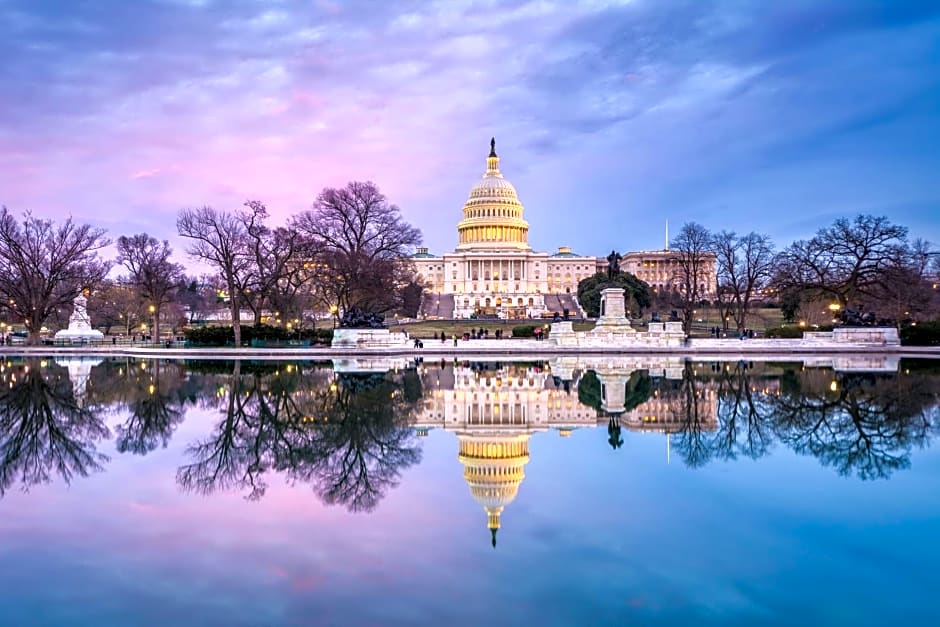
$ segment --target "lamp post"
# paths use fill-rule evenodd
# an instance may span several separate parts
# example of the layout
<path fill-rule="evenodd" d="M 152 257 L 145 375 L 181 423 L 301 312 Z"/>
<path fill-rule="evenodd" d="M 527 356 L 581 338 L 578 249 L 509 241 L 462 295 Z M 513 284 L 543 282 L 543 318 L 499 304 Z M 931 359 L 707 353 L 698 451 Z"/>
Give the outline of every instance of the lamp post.
<path fill-rule="evenodd" d="M 152 303 L 149 307 L 149 311 L 151 319 L 151 343 L 156 343 L 158 340 L 158 338 L 154 337 L 153 334 L 156 329 L 155 319 L 155 315 L 156 307 Z"/>
<path fill-rule="evenodd" d="M 841 309 L 841 305 L 837 302 L 834 302 L 830 304 L 829 303 L 828 308 L 832 316 L 832 322 L 834 323 L 838 322 L 838 313 Z"/>
<path fill-rule="evenodd" d="M 336 325 L 336 320 L 338 312 L 338 306 L 334 304 L 329 307 L 333 323 L 333 328 L 335 331 Z"/>

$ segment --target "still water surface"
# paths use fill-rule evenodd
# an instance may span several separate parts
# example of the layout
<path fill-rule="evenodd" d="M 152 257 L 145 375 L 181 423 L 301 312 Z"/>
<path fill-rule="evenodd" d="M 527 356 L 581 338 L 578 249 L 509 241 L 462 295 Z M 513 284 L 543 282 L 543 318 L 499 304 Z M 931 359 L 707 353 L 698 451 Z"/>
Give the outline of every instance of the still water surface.
<path fill-rule="evenodd" d="M 438 362 L 384 364 L 62 359 L 7 359 L 0 384 L 0 625 L 280 625 L 931 624 L 940 623 L 940 446 L 940 361 L 904 361 L 899 364 L 762 362 L 624 364 L 575 359 L 510 363 Z"/>

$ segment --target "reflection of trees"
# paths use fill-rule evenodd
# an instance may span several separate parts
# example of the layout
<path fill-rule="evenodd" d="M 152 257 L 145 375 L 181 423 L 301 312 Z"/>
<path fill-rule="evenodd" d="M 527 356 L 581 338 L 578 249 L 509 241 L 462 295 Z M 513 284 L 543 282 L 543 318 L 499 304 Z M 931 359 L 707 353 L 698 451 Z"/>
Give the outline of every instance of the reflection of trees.
<path fill-rule="evenodd" d="M 715 454 L 718 458 L 733 460 L 740 455 L 756 460 L 768 452 L 773 440 L 770 426 L 766 418 L 771 412 L 768 402 L 766 381 L 753 371 L 753 366 L 742 360 L 733 365 L 727 364 L 718 370 L 717 393 L 718 406 L 717 411 L 718 429 L 714 439 Z"/>
<path fill-rule="evenodd" d="M 367 511 L 372 510 L 388 489 L 396 485 L 401 470 L 420 462 L 420 450 L 415 444 L 413 430 L 407 425 L 407 412 L 413 409 L 420 396 L 409 398 L 409 392 L 414 395 L 417 376 L 414 371 L 407 371 L 402 379 L 397 381 L 380 374 L 340 376 L 335 395 L 325 410 L 327 419 L 319 428 L 311 453 L 291 469 L 290 476 L 295 479 L 312 482 L 326 504 L 343 503 L 353 511 Z"/>
<path fill-rule="evenodd" d="M 101 464 L 108 458 L 95 450 L 95 441 L 109 436 L 108 429 L 91 409 L 80 406 L 75 397 L 67 370 L 60 366 L 35 359 L 28 359 L 22 363 L 4 365 L 0 388 L 0 496 L 19 480 L 25 488 L 38 483 L 47 482 L 56 474 L 69 483 L 74 476 L 86 476 L 101 469 Z"/>
<path fill-rule="evenodd" d="M 709 462 L 713 454 L 714 444 L 712 440 L 710 415 L 705 409 L 705 380 L 695 374 L 691 363 L 686 363 L 681 381 L 668 381 L 660 387 L 659 393 L 673 398 L 672 409 L 675 415 L 674 420 L 679 424 L 672 447 L 689 467 L 701 467 Z"/>
<path fill-rule="evenodd" d="M 89 396 L 89 401 L 112 413 L 127 412 L 127 417 L 123 423 L 115 427 L 117 451 L 144 455 L 161 446 L 166 447 L 175 429 L 184 420 L 186 404 L 195 404 L 200 396 L 205 396 L 205 381 L 199 377 L 188 377 L 184 366 L 177 362 L 158 360 L 137 360 L 128 359 L 105 362 L 96 369 L 89 388 L 94 391 Z"/>
<path fill-rule="evenodd" d="M 777 437 L 797 452 L 812 455 L 828 466 L 832 466 L 842 475 L 857 474 L 861 479 L 886 478 L 895 470 L 909 467 L 911 449 L 925 446 L 929 441 L 932 425 L 937 420 L 936 395 L 929 381 L 915 375 L 896 375 L 850 374 L 815 371 L 802 373 L 799 389 L 771 399 Z"/>
<path fill-rule="evenodd" d="M 204 494 L 220 490 L 248 490 L 248 498 L 259 499 L 265 491 L 264 473 L 276 465 L 277 455 L 301 446 L 305 431 L 298 423 L 304 415 L 301 405 L 312 381 L 324 379 L 307 373 L 307 378 L 292 367 L 290 372 L 278 364 L 245 364 L 235 360 L 231 365 L 231 376 L 218 378 L 220 385 L 215 404 L 224 416 L 212 436 L 187 448 L 187 453 L 197 461 L 179 468 L 176 478 L 184 488 Z"/>
<path fill-rule="evenodd" d="M 909 467 L 911 450 L 927 445 L 938 422 L 936 379 L 920 374 L 879 375 L 835 372 L 821 369 L 788 368 L 772 377 L 766 375 L 767 367 L 740 362 L 736 365 L 713 366 L 712 373 L 696 376 L 696 365 L 689 364 L 675 390 L 658 389 L 657 393 L 676 397 L 671 404 L 679 424 L 672 446 L 690 467 L 702 466 L 713 458 L 734 460 L 739 454 L 756 459 L 768 453 L 775 438 L 798 453 L 811 455 L 845 475 L 856 475 L 863 479 L 886 478 L 895 470 Z M 703 413 L 703 401 L 712 389 L 717 396 L 717 425 Z"/>
<path fill-rule="evenodd" d="M 235 362 L 225 393 L 218 400 L 224 417 L 213 435 L 187 449 L 194 462 L 178 469 L 178 480 L 185 489 L 206 493 L 219 489 L 249 490 L 249 498 L 260 498 L 265 491 L 264 473 L 273 470 L 285 473 L 289 480 L 312 484 L 325 503 L 342 503 L 354 511 L 371 509 L 397 480 L 401 470 L 421 460 L 406 419 L 421 397 L 420 383 L 412 370 L 398 375 L 341 375 L 333 383 L 331 371 L 253 365 L 246 373 L 241 362 Z"/>

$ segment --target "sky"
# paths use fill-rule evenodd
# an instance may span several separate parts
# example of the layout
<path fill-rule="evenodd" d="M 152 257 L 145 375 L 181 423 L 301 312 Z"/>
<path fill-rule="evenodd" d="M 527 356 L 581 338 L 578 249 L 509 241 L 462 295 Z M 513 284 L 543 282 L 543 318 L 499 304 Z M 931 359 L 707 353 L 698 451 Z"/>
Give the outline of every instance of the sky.
<path fill-rule="evenodd" d="M 534 249 L 551 251 L 564 244 L 583 254 L 661 248 L 667 218 L 672 232 L 690 220 L 715 230 L 767 232 L 781 248 L 844 216 L 872 213 L 909 227 L 912 236 L 940 242 L 940 3 L 931 1 L 795 0 L 784 2 L 636 0 L 470 2 L 223 0 L 0 0 L 0 203 L 12 210 L 57 219 L 69 216 L 104 227 L 112 237 L 142 232 L 169 239 L 181 254 L 185 243 L 176 236 L 175 219 L 179 209 L 206 205 L 234 211 L 250 198 L 265 202 L 276 225 L 309 207 L 323 187 L 339 187 L 352 180 L 372 180 L 422 233 L 432 253 L 453 250 L 466 194 L 484 172 L 490 137 L 495 136 L 503 173 L 518 189 Z"/>

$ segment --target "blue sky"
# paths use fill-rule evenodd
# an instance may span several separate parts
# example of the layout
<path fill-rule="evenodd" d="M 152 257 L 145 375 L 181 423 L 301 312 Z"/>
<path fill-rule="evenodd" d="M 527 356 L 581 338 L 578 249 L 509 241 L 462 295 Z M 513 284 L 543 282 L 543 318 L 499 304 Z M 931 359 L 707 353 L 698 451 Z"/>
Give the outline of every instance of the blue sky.
<path fill-rule="evenodd" d="M 0 204 L 45 216 L 72 216 L 107 227 L 112 236 L 144 231 L 173 240 L 177 210 L 205 204 L 233 209 L 249 198 L 266 202 L 277 223 L 308 207 L 322 187 L 372 179 L 422 232 L 431 251 L 453 250 L 462 206 L 472 184 L 482 174 L 490 137 L 495 135 L 504 173 L 516 186 L 531 226 L 530 242 L 541 251 L 568 244 L 587 254 L 661 247 L 666 218 L 673 229 L 692 219 L 714 229 L 767 232 L 781 247 L 841 217 L 863 212 L 887 216 L 919 236 L 940 244 L 940 4 L 934 2 L 819 0 L 778 3 L 676 1 L 364 2 L 220 0 L 0 0 L 0 82 Z"/>

